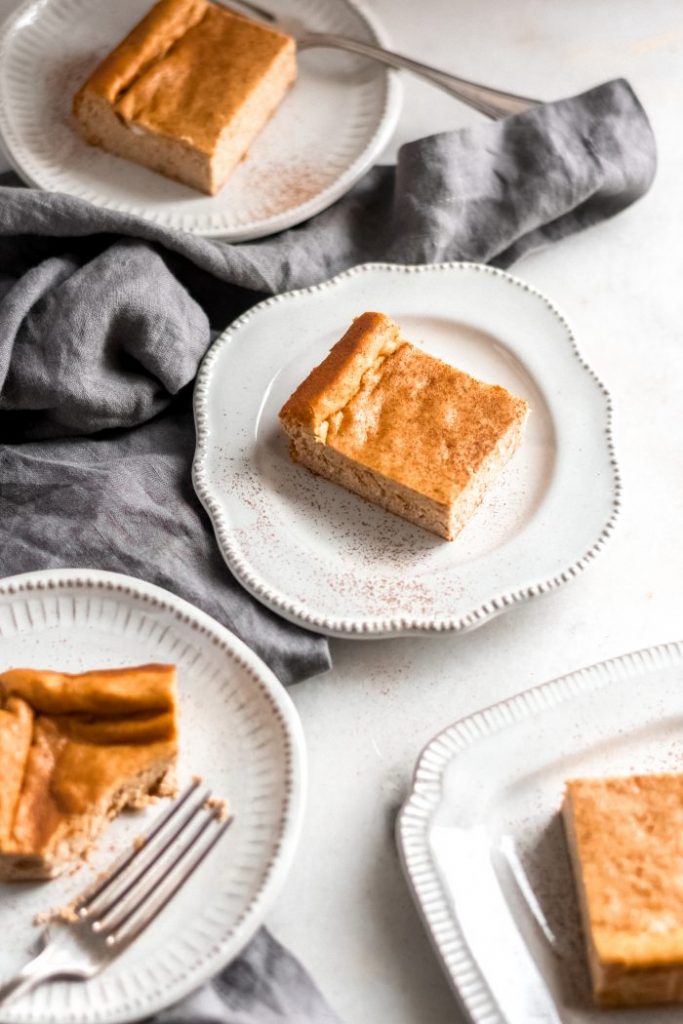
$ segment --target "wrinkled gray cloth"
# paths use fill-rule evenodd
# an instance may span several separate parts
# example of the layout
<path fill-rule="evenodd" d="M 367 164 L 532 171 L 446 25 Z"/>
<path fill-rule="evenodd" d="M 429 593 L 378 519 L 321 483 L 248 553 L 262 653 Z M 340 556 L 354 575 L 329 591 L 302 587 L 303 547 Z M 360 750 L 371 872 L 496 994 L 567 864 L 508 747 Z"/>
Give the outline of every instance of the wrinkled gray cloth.
<path fill-rule="evenodd" d="M 262 929 L 237 960 L 208 984 L 181 1002 L 153 1018 L 154 1024 L 284 1024 L 340 1024 L 339 1018 L 330 1008 L 299 962 L 276 941 L 266 930 Z"/>
<path fill-rule="evenodd" d="M 213 333 L 265 295 L 318 282 L 351 265 L 373 260 L 410 264 L 449 260 L 474 260 L 507 266 L 526 252 L 591 225 L 623 209 L 646 191 L 655 172 L 655 144 L 646 116 L 628 84 L 617 80 L 572 99 L 538 107 L 508 120 L 426 138 L 402 147 L 397 167 L 375 167 L 345 198 L 306 224 L 262 241 L 231 245 L 176 232 L 69 197 L 14 187 L 0 188 L 0 574 L 5 575 L 49 566 L 75 565 L 114 569 L 156 582 L 192 601 L 241 635 L 287 683 L 323 669 L 329 661 L 325 642 L 269 614 L 237 586 L 220 559 L 207 518 L 193 493 L 189 473 L 194 444 L 189 388 Z M 226 1024 L 326 1024 L 336 1019 L 296 962 L 263 931 L 238 961 L 199 994 L 163 1016 L 163 1021 Z"/>

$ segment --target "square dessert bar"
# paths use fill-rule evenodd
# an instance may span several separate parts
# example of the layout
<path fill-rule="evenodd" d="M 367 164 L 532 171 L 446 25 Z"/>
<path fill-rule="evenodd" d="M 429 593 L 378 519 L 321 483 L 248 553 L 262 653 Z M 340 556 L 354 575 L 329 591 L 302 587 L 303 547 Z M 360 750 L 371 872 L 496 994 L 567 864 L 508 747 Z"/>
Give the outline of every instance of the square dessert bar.
<path fill-rule="evenodd" d="M 581 779 L 568 782 L 562 811 L 579 897 L 595 1003 L 604 1007 L 612 1007 L 683 1001 L 683 774 L 654 774 L 621 778 Z"/>
<path fill-rule="evenodd" d="M 528 411 L 526 402 L 498 386 L 486 384 L 427 354 L 403 339 L 397 324 L 382 313 L 367 312 L 358 317 L 322 363 L 313 370 L 280 410 L 281 422 L 290 439 L 290 456 L 310 469 L 441 537 L 453 540 L 478 507 L 489 485 L 519 445 Z"/>
<path fill-rule="evenodd" d="M 204 0 L 161 0 L 104 60 L 76 94 L 72 107 L 85 141 L 210 194 L 218 192 L 285 95 L 297 75 L 294 39 Z"/>

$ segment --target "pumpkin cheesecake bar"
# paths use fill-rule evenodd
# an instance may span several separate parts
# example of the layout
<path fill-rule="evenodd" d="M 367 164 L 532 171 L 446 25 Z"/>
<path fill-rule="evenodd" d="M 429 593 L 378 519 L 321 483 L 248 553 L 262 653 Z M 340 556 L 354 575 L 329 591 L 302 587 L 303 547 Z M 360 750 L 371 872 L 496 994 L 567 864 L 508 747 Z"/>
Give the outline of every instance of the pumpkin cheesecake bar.
<path fill-rule="evenodd" d="M 75 675 L 32 669 L 13 669 L 0 675 L 0 880 L 52 878 L 74 859 L 82 857 L 105 826 L 122 808 L 141 806 L 155 795 L 171 795 L 175 789 L 175 768 L 177 753 L 177 715 L 174 666 L 152 664 L 129 668 L 87 672 Z"/>
<path fill-rule="evenodd" d="M 160 0 L 100 64 L 74 97 L 73 110 L 82 136 L 88 142 L 212 195 L 219 191 L 286 94 L 296 75 L 296 52 L 294 39 L 206 0 Z"/>
<path fill-rule="evenodd" d="M 562 811 L 579 899 L 595 1003 L 603 1007 L 620 1007 L 683 1001 L 683 774 L 654 774 L 619 778 L 579 779 L 568 782 Z"/>
<path fill-rule="evenodd" d="M 489 486 L 520 444 L 528 409 L 527 403 L 502 387 L 484 383 L 415 347 L 403 338 L 396 322 L 380 312 L 367 312 L 358 317 L 320 365 L 315 367 L 280 410 L 280 421 L 290 440 L 290 452 L 293 460 L 415 524 L 452 541 L 479 506 Z"/>

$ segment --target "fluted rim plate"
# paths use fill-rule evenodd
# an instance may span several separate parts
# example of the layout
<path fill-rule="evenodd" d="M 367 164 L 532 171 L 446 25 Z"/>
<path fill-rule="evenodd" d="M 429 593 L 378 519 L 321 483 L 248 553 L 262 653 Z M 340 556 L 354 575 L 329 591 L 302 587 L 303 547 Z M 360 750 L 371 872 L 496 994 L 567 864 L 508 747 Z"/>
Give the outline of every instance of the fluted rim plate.
<path fill-rule="evenodd" d="M 68 569 L 29 573 L 0 581 L 0 668 L 31 666 L 71 671 L 155 662 L 175 663 L 178 669 L 180 758 L 178 779 L 182 787 L 198 773 L 217 796 L 227 798 L 235 821 L 198 871 L 142 936 L 98 976 L 87 982 L 54 981 L 0 1010 L 2 1024 L 112 1024 L 146 1018 L 187 995 L 231 961 L 253 935 L 283 883 L 297 843 L 305 798 L 306 772 L 304 740 L 295 708 L 277 678 L 245 644 L 207 615 L 164 589 L 120 574 L 86 569 Z M 91 862 L 76 873 L 44 883 L 0 883 L 0 931 L 9 940 L 0 944 L 0 980 L 12 976 L 27 959 L 40 930 L 31 923 L 35 914 L 65 906 L 145 828 L 161 806 L 133 814 L 125 813 L 110 825 L 98 843 Z"/>

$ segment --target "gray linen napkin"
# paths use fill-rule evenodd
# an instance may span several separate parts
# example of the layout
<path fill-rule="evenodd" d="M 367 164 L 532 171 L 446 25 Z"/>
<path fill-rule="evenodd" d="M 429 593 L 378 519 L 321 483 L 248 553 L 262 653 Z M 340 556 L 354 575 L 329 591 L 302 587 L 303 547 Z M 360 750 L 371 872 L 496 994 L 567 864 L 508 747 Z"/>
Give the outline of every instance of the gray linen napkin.
<path fill-rule="evenodd" d="M 623 209 L 646 191 L 655 173 L 655 144 L 647 118 L 627 82 L 615 80 L 572 99 L 544 105 L 503 121 L 423 139 L 402 147 L 396 167 L 376 167 L 342 201 L 304 225 L 257 242 L 230 245 L 179 233 L 66 196 L 13 187 L 0 188 L 0 575 L 53 566 L 82 565 L 123 571 L 156 582 L 194 602 L 243 637 L 287 683 L 322 670 L 329 663 L 326 642 L 272 616 L 239 589 L 219 557 L 207 518 L 192 491 L 189 474 L 194 442 L 189 390 L 199 362 L 214 333 L 264 295 L 316 283 L 351 265 L 376 259 L 400 263 L 473 260 L 507 266 L 524 253 L 593 224 Z M 299 965 L 263 931 L 237 962 L 194 998 L 162 1016 L 168 1022 L 327 1024 L 335 1019 Z"/>
<path fill-rule="evenodd" d="M 186 999 L 153 1018 L 153 1024 L 284 1024 L 340 1024 L 340 1019 L 328 1006 L 314 983 L 298 961 L 275 940 L 266 930 L 262 929 L 237 960 L 209 983 Z"/>

